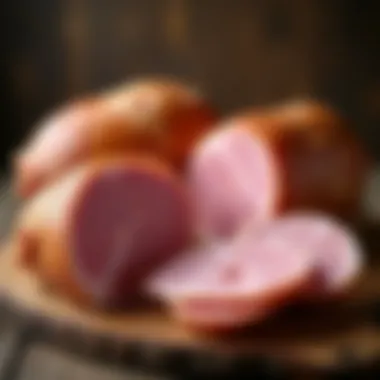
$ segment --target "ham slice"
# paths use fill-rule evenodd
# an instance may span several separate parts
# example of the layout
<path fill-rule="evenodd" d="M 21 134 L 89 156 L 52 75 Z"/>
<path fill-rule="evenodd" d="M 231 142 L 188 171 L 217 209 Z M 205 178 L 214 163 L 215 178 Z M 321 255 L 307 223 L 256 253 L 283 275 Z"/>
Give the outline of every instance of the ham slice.
<path fill-rule="evenodd" d="M 312 268 L 310 255 L 300 249 L 290 241 L 269 239 L 263 235 L 257 237 L 254 244 L 247 244 L 247 239 L 239 239 L 220 244 L 216 243 L 195 248 L 185 253 L 165 266 L 148 278 L 146 287 L 153 296 L 157 297 L 170 307 L 171 311 L 177 319 L 195 328 L 210 330 L 228 330 L 259 322 L 273 314 L 283 305 L 294 298 L 303 287 L 307 284 Z"/>
<path fill-rule="evenodd" d="M 28 268 L 37 272 L 43 283 L 58 292 L 76 301 L 102 307 L 115 307 L 124 306 L 139 293 L 140 282 L 150 271 L 170 258 L 187 245 L 192 236 L 192 221 L 186 190 L 171 171 L 164 165 L 148 157 L 115 157 L 94 160 L 84 163 L 57 180 L 42 191 L 26 205 L 15 226 L 14 237 L 20 262 Z"/>
<path fill-rule="evenodd" d="M 179 320 L 193 327 L 204 330 L 229 330 L 260 322 L 276 313 L 282 306 L 302 300 L 325 300 L 346 294 L 362 272 L 364 261 L 360 246 L 352 232 L 346 227 L 337 221 L 320 213 L 305 213 L 297 212 L 269 221 L 259 226 L 254 221 L 250 223 L 231 239 L 218 242 L 207 243 L 189 250 L 172 260 L 150 276 L 145 284 L 148 292 L 168 306 L 172 314 Z"/>
<path fill-rule="evenodd" d="M 313 274 L 310 280 L 309 286 L 305 288 L 304 295 L 306 299 L 333 297 L 346 294 L 356 283 L 363 271 L 364 263 L 364 256 L 360 245 L 354 233 L 346 226 L 332 217 L 319 213 L 294 212 L 261 226 L 256 233 L 264 234 L 269 239 L 279 239 L 294 242 L 302 249 L 313 256 L 314 264 Z M 252 235 L 248 228 L 243 234 Z M 254 241 L 255 237 L 245 237 Z"/>
<path fill-rule="evenodd" d="M 368 158 L 360 144 L 334 113 L 317 104 L 306 102 L 299 102 L 280 107 L 241 114 L 222 123 L 219 130 L 211 132 L 199 142 L 190 159 L 188 174 L 202 231 L 207 236 L 231 236 L 248 220 L 254 219 L 259 224 L 287 210 L 296 209 L 321 210 L 344 216 L 353 216 L 359 207 L 364 183 L 370 167 Z"/>
<path fill-rule="evenodd" d="M 44 119 L 36 126 L 35 130 L 16 155 L 14 160 L 15 182 L 14 186 L 18 195 L 24 198 L 31 196 L 55 178 L 86 159 L 110 152 L 148 152 L 160 156 L 176 167 L 181 167 L 196 139 L 210 129 L 216 119 L 215 113 L 201 95 L 184 85 L 168 79 L 153 79 L 151 80 L 140 80 L 94 96 L 74 101 L 65 105 Z"/>

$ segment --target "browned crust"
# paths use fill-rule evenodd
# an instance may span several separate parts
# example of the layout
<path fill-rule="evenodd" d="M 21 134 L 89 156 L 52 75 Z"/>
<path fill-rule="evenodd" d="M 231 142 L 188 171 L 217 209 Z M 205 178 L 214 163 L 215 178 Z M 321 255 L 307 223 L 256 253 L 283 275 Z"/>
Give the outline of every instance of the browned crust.
<path fill-rule="evenodd" d="M 44 119 L 39 126 L 43 128 L 55 122 L 55 118 L 61 119 L 79 110 L 86 116 L 87 120 L 84 127 L 86 134 L 86 146 L 78 157 L 73 158 L 64 168 L 59 168 L 48 177 L 37 177 L 34 169 L 28 167 L 28 155 L 32 155 L 36 144 L 33 134 L 13 159 L 15 175 L 14 186 L 16 193 L 23 198 L 28 198 L 47 183 L 73 166 L 89 158 L 114 152 L 143 153 L 153 152 L 173 166 L 181 170 L 196 140 L 213 127 L 217 117 L 215 112 L 205 99 L 183 84 L 170 80 L 161 80 L 141 80 L 127 85 L 104 94 L 72 101 L 51 114 L 51 118 Z M 135 102 L 137 106 L 127 107 L 130 102 Z M 149 104 L 149 98 L 153 98 L 153 105 Z M 148 98 L 148 104 L 143 103 Z"/>

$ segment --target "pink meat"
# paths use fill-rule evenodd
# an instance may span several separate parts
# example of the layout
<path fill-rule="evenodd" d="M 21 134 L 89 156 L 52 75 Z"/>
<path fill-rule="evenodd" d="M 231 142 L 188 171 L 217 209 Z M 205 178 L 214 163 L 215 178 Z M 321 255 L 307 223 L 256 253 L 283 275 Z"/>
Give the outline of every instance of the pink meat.
<path fill-rule="evenodd" d="M 276 207 L 277 191 L 275 167 L 266 147 L 261 140 L 255 140 L 248 131 L 236 128 L 225 128 L 218 132 L 211 135 L 199 144 L 190 160 L 189 171 L 189 183 L 194 195 L 195 205 L 197 211 L 200 229 L 203 234 L 210 236 L 230 236 L 238 230 L 246 221 L 254 219 L 258 224 L 273 216 Z"/>
<path fill-rule="evenodd" d="M 346 291 L 354 282 L 361 273 L 363 266 L 363 255 L 359 244 L 356 238 L 348 228 L 330 217 L 320 214 L 300 212 L 287 215 L 268 223 L 260 229 L 260 233 L 272 239 L 284 239 L 296 243 L 299 247 L 312 255 L 314 262 L 314 270 L 306 296 L 313 297 L 340 294 Z M 251 237 L 252 245 L 257 237 Z M 246 234 L 252 234 L 248 229 Z"/>
<path fill-rule="evenodd" d="M 72 236 L 72 253 L 78 277 L 85 289 L 89 290 L 100 303 L 116 304 L 126 299 L 130 293 L 135 292 L 140 281 L 153 268 L 173 255 L 186 244 L 191 235 L 189 212 L 184 194 L 166 179 L 131 167 L 129 170 L 106 170 L 91 183 L 78 201 L 71 230 Z"/>
<path fill-rule="evenodd" d="M 289 241 L 278 241 L 258 236 L 254 244 L 247 244 L 245 239 L 237 239 L 225 244 L 215 244 L 199 247 L 187 252 L 147 280 L 147 287 L 150 293 L 159 298 L 171 308 L 173 314 L 183 322 L 204 329 L 230 329 L 257 322 L 272 314 L 282 305 L 293 298 L 308 280 L 312 266 L 311 257 Z"/>
<path fill-rule="evenodd" d="M 157 266 L 162 264 L 186 247 L 193 236 L 193 225 L 188 194 L 178 178 L 167 166 L 150 157 L 135 157 L 115 156 L 89 161 L 68 172 L 52 184 L 48 185 L 25 205 L 16 222 L 13 236 L 19 263 L 32 271 L 35 271 L 42 283 L 55 292 L 81 304 L 104 307 L 123 306 L 138 295 L 140 281 Z"/>

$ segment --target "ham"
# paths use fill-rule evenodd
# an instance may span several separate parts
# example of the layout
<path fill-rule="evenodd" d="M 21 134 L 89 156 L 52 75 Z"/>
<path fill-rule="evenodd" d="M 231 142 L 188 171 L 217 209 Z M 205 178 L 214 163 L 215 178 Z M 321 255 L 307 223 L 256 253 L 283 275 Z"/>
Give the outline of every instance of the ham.
<path fill-rule="evenodd" d="M 145 286 L 148 292 L 162 301 L 179 321 L 198 329 L 219 331 L 229 330 L 261 322 L 273 315 L 286 305 L 301 301 L 327 300 L 346 294 L 356 282 L 362 272 L 364 261 L 360 245 L 352 232 L 338 221 L 320 213 L 308 213 L 296 212 L 267 222 L 259 226 L 255 223 L 249 223 L 237 234 L 232 238 L 217 242 L 207 242 L 186 251 L 169 262 L 148 277 Z"/>
<path fill-rule="evenodd" d="M 182 167 L 188 156 L 190 150 L 199 138 L 213 127 L 217 119 L 216 113 L 207 102 L 201 92 L 193 87 L 172 79 L 156 77 L 157 78 L 139 79 L 129 82 L 101 95 L 106 108 L 110 109 L 112 113 L 116 113 L 129 120 L 133 129 L 137 131 L 148 131 L 150 139 L 154 141 L 159 153 L 177 166 Z"/>
<path fill-rule="evenodd" d="M 364 184 L 370 168 L 369 160 L 361 145 L 334 113 L 317 104 L 306 102 L 298 102 L 265 110 L 259 110 L 235 116 L 221 124 L 219 130 L 211 132 L 198 143 L 190 159 L 188 170 L 188 179 L 194 198 L 202 233 L 207 236 L 231 236 L 249 219 L 254 219 L 259 224 L 287 210 L 297 209 L 318 210 L 349 217 L 357 213 Z"/>
<path fill-rule="evenodd" d="M 180 321 L 195 328 L 205 330 L 228 330 L 241 327 L 259 322 L 275 313 L 279 308 L 292 300 L 307 283 L 312 269 L 311 256 L 304 252 L 291 242 L 287 240 L 282 241 L 269 239 L 263 235 L 255 240 L 255 244 L 247 244 L 247 240 L 236 239 L 221 243 L 208 243 L 186 252 L 166 265 L 147 279 L 146 286 L 148 292 L 169 306 L 172 314 Z"/>
<path fill-rule="evenodd" d="M 175 175 L 163 164 L 149 157 L 119 157 L 116 156 L 87 161 L 45 188 L 25 206 L 14 228 L 14 237 L 20 263 L 38 274 L 43 284 L 57 292 L 77 302 L 102 307 L 121 307 L 127 305 L 138 294 L 140 281 L 157 266 L 172 257 L 192 239 L 192 220 L 186 191 Z"/>
<path fill-rule="evenodd" d="M 300 248 L 312 255 L 314 262 L 314 269 L 308 286 L 304 291 L 304 299 L 324 299 L 344 295 L 355 285 L 363 271 L 364 263 L 364 254 L 356 236 L 348 227 L 336 219 L 321 213 L 293 212 L 268 223 L 260 227 L 257 233 L 263 234 L 272 239 L 280 239 L 296 243 Z M 242 235 L 247 234 L 246 239 L 256 239 L 250 236 L 252 231 L 248 228 Z"/>
<path fill-rule="evenodd" d="M 136 81 L 113 90 L 71 102 L 58 109 L 39 123 L 29 138 L 14 157 L 14 189 L 21 198 L 28 198 L 64 172 L 87 159 L 111 152 L 147 152 L 157 155 L 176 167 L 181 167 L 196 139 L 212 126 L 216 118 L 214 112 L 201 95 L 182 84 L 166 79 Z"/>

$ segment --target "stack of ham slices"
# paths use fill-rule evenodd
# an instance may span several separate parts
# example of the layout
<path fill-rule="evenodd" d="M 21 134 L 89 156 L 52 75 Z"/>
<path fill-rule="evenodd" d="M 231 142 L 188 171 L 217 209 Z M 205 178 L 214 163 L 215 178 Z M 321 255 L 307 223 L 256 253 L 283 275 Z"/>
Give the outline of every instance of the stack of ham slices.
<path fill-rule="evenodd" d="M 348 294 L 363 269 L 364 257 L 356 237 L 342 221 L 356 217 L 371 161 L 344 119 L 327 106 L 308 100 L 287 102 L 276 106 L 246 110 L 221 120 L 201 93 L 178 81 L 166 78 L 153 78 L 131 82 L 114 89 L 71 102 L 42 120 L 14 157 L 14 190 L 25 202 L 15 222 L 12 236 L 19 265 L 36 274 L 46 290 L 84 306 L 108 309 L 130 308 L 141 297 L 161 302 L 177 320 L 195 328 L 213 330 L 229 330 L 261 321 L 290 303 L 330 299 Z"/>

